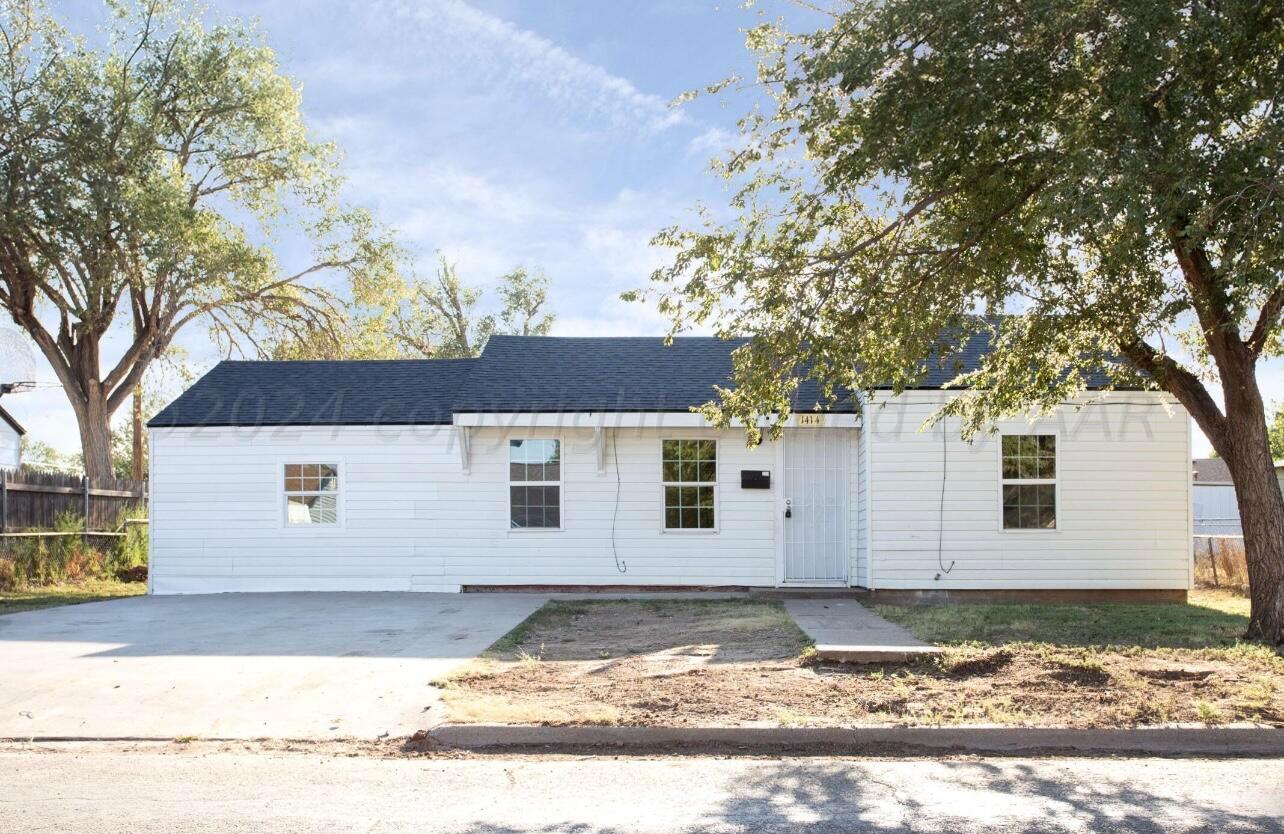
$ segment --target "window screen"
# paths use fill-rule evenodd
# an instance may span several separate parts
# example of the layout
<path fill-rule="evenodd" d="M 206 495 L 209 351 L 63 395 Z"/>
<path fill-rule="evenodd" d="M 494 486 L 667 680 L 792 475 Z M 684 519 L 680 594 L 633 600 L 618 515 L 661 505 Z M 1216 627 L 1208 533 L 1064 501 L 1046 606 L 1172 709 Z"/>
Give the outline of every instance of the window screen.
<path fill-rule="evenodd" d="M 671 530 L 690 529 L 716 529 L 715 491 L 716 487 L 716 440 L 662 440 L 662 474 L 664 498 L 664 527 Z"/>
<path fill-rule="evenodd" d="M 560 441 L 547 439 L 510 440 L 510 526 L 515 529 L 538 528 L 561 528 L 560 482 L 561 478 Z"/>
<path fill-rule="evenodd" d="M 1056 437 L 1052 435 L 1030 435 L 1002 435 L 1002 508 L 1004 529 L 1057 529 L 1056 471 Z"/>

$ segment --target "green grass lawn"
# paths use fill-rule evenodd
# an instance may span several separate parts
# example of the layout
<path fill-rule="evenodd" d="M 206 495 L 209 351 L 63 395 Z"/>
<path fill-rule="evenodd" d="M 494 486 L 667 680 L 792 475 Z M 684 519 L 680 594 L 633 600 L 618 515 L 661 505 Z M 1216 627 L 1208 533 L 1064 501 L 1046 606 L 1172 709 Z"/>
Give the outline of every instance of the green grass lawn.
<path fill-rule="evenodd" d="M 1192 590 L 1187 604 L 998 604 L 919 606 L 875 605 L 878 614 L 909 628 L 920 639 L 940 644 L 979 643 L 996 645 L 1012 643 L 1043 643 L 1061 646 L 1123 646 L 1143 648 L 1216 648 L 1236 645 L 1247 627 L 1249 606 L 1247 598 L 1224 592 Z"/>
<path fill-rule="evenodd" d="M 43 608 L 136 596 L 146 593 L 146 583 L 124 583 L 113 580 L 90 580 L 83 582 L 62 584 L 12 591 L 0 591 L 0 615 Z"/>

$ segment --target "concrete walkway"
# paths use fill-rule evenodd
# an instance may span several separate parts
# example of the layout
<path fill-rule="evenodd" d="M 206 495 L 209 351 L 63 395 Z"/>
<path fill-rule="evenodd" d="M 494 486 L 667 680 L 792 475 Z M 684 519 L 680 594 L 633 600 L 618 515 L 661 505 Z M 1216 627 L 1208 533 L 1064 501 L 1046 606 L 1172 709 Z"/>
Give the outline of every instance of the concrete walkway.
<path fill-rule="evenodd" d="M 905 662 L 922 656 L 940 653 L 940 649 L 916 638 L 907 630 L 880 617 L 853 600 L 829 598 L 797 598 L 784 600 L 785 608 L 802 630 L 814 641 L 818 655 L 823 660 L 858 663 Z"/>

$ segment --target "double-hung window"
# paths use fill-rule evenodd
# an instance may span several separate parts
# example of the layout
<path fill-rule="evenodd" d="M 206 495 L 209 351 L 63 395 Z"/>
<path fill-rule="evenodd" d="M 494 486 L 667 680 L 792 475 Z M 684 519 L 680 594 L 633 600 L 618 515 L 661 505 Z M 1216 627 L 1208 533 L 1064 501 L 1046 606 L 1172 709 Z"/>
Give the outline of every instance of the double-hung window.
<path fill-rule="evenodd" d="M 669 530 L 716 530 L 716 439 L 701 440 L 662 440 L 662 472 L 664 507 L 664 529 Z"/>
<path fill-rule="evenodd" d="M 526 439 L 509 441 L 510 473 L 510 529 L 557 529 L 561 527 L 561 474 L 560 441 L 553 439 Z"/>
<path fill-rule="evenodd" d="M 1057 528 L 1057 465 L 1056 436 L 1047 434 L 1006 434 L 1001 437 L 1002 529 L 1030 529 L 1051 530 Z"/>
<path fill-rule="evenodd" d="M 284 508 L 286 524 L 291 526 L 306 525 L 337 525 L 339 520 L 338 506 L 339 496 L 339 468 L 337 463 L 286 463 L 284 467 L 283 476 Z"/>

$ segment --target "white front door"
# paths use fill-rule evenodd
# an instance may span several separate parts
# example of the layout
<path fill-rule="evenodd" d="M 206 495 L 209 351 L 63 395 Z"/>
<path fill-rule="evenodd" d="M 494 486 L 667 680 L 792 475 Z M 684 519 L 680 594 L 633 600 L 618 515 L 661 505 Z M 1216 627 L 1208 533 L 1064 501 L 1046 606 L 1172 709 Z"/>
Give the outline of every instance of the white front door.
<path fill-rule="evenodd" d="M 784 562 L 783 581 L 787 584 L 814 585 L 846 585 L 850 550 L 848 546 L 848 519 L 851 509 L 848 497 L 849 451 L 848 432 L 834 429 L 787 429 L 784 436 L 781 490 Z"/>

